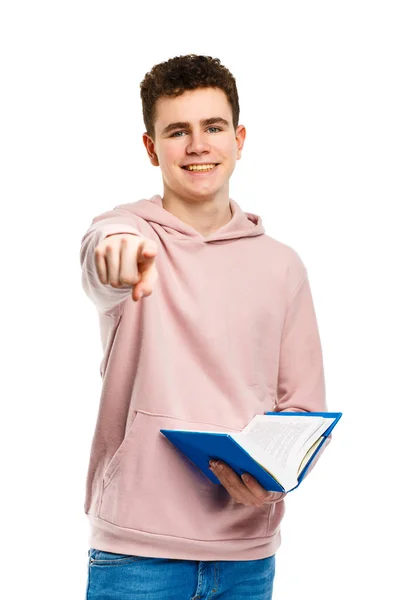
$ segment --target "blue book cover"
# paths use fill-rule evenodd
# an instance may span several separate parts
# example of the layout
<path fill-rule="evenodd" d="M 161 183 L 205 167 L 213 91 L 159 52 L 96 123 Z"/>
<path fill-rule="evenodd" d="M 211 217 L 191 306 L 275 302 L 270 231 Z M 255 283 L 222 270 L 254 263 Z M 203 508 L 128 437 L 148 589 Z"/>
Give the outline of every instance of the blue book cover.
<path fill-rule="evenodd" d="M 174 429 L 160 429 L 161 433 L 200 470 L 213 484 L 221 483 L 209 468 L 209 460 L 220 460 L 226 463 L 240 476 L 246 472 L 251 474 L 267 491 L 288 492 L 298 487 L 306 474 L 311 463 L 342 416 L 342 412 L 266 412 L 265 415 L 273 417 L 283 417 L 288 420 L 287 424 L 281 420 L 276 423 L 270 419 L 267 420 L 273 425 L 268 430 L 268 424 L 262 415 L 258 415 L 240 432 L 231 433 Z M 285 466 L 286 451 L 290 458 Z M 318 419 L 306 419 L 306 417 L 321 417 Z M 298 416 L 303 422 L 297 421 Z"/>

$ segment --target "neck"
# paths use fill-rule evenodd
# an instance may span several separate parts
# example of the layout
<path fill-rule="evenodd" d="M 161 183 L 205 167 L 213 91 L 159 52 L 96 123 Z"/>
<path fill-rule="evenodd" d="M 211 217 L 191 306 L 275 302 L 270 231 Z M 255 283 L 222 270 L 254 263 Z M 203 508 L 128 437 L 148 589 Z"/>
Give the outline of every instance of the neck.
<path fill-rule="evenodd" d="M 192 227 L 202 235 L 206 237 L 214 232 L 230 221 L 232 217 L 228 194 L 223 197 L 189 199 L 180 197 L 164 187 L 164 194 L 162 200 L 163 204 L 163 208 L 184 222 Z"/>

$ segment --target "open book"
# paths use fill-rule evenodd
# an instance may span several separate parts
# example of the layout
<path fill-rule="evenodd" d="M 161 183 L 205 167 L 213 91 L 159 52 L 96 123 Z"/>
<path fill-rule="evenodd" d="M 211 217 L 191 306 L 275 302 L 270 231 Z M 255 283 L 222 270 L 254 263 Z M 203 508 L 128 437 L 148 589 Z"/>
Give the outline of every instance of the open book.
<path fill-rule="evenodd" d="M 262 415 L 256 415 L 241 432 L 221 432 L 174 429 L 160 429 L 161 433 L 171 442 L 214 483 L 221 483 L 209 468 L 209 461 L 213 459 L 226 462 L 239 476 L 246 472 L 254 476 L 265 489 L 270 491 L 289 492 L 296 488 L 304 477 L 312 461 L 341 417 L 343 413 L 287 412 L 268 412 Z"/>

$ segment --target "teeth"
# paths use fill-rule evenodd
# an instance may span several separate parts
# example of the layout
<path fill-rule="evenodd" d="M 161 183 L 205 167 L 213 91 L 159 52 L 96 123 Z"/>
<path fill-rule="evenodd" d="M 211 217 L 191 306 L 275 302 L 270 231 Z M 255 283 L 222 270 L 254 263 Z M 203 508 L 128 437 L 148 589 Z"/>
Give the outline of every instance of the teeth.
<path fill-rule="evenodd" d="M 186 168 L 191 171 L 205 171 L 210 170 L 216 166 L 215 164 L 206 164 L 204 165 L 190 165 L 187 167 Z"/>

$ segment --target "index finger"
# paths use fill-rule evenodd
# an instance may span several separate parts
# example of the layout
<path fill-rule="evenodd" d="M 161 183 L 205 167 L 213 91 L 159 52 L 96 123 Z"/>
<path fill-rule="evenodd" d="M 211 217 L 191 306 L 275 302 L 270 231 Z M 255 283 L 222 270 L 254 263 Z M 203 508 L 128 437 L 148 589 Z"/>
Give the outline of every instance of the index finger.
<path fill-rule="evenodd" d="M 262 486 L 257 481 L 253 476 L 248 473 L 243 473 L 241 478 L 244 483 L 259 501 L 266 502 L 274 502 L 283 498 L 287 494 L 283 492 L 276 492 L 267 490 Z"/>
<path fill-rule="evenodd" d="M 146 241 L 138 248 L 137 257 L 137 265 L 140 276 L 140 280 L 135 289 L 134 294 L 134 299 L 139 299 L 142 294 L 146 296 L 152 293 L 154 285 L 158 277 L 157 270 L 155 264 L 155 259 L 157 252 L 157 246 L 151 241 Z"/>

